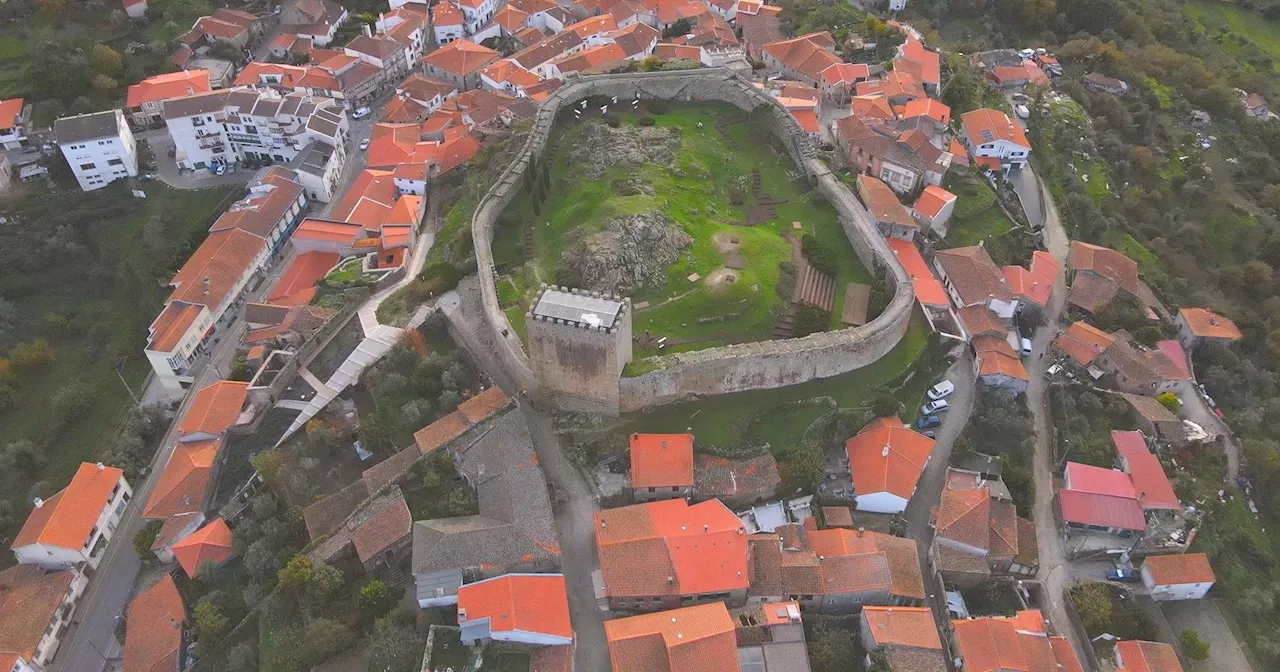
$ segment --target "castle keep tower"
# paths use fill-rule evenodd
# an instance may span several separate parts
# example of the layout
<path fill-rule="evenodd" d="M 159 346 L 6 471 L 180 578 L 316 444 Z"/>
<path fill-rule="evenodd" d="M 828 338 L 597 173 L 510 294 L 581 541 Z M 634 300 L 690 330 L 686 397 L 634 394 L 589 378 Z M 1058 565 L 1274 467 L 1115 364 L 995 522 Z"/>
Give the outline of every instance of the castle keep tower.
<path fill-rule="evenodd" d="M 544 286 L 526 317 L 529 352 L 533 372 L 539 386 L 538 395 L 548 404 L 560 409 L 615 415 L 619 413 L 619 380 L 623 368 L 632 358 L 630 300 L 620 296 L 563 287 Z"/>

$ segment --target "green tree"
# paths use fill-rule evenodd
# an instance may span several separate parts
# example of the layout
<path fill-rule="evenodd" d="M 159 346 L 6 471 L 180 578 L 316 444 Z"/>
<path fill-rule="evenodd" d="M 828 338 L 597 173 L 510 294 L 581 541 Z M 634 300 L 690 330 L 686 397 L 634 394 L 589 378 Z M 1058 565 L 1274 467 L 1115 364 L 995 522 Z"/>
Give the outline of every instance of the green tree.
<path fill-rule="evenodd" d="M 895 417 L 900 415 L 903 411 L 903 406 L 901 402 L 886 390 L 880 390 L 872 403 L 872 411 L 876 417 Z"/>
<path fill-rule="evenodd" d="M 1160 404 L 1175 414 L 1180 410 L 1182 403 L 1178 396 L 1172 392 L 1165 392 L 1158 394 L 1155 398 Z"/>
<path fill-rule="evenodd" d="M 1071 597 L 1089 634 L 1093 636 L 1106 632 L 1111 628 L 1112 610 L 1112 604 L 1109 586 L 1096 582 L 1088 582 L 1076 585 L 1071 591 Z"/>
<path fill-rule="evenodd" d="M 667 40 L 688 34 L 692 29 L 692 24 L 687 18 L 681 18 L 671 25 L 662 31 L 662 37 Z"/>
<path fill-rule="evenodd" d="M 280 587 L 286 590 L 300 590 L 305 587 L 312 578 L 313 568 L 311 559 L 302 553 L 291 558 L 288 563 L 277 571 L 277 580 Z"/>
<path fill-rule="evenodd" d="M 839 627 L 828 617 L 816 617 L 807 633 L 809 656 L 813 669 L 817 672 L 824 672 L 850 669 L 850 661 L 857 659 L 853 633 Z"/>
<path fill-rule="evenodd" d="M 303 649 L 308 660 L 304 662 L 305 667 L 311 668 L 332 658 L 339 653 L 348 649 L 355 644 L 356 638 L 355 633 L 347 626 L 332 620 L 319 618 L 311 621 L 305 632 Z"/>
<path fill-rule="evenodd" d="M 341 571 L 327 564 L 321 563 L 313 566 L 310 578 L 307 584 L 307 594 L 314 601 L 321 604 L 328 603 L 339 595 L 345 583 L 345 577 Z"/>
<path fill-rule="evenodd" d="M 135 535 L 132 541 L 136 552 L 140 558 L 145 559 L 151 557 L 151 548 L 154 544 L 161 526 L 161 521 L 153 520 L 146 523 Z"/>
<path fill-rule="evenodd" d="M 802 441 L 788 447 L 783 451 L 781 456 L 783 479 L 788 485 L 812 491 L 825 476 L 825 462 L 823 452 L 817 444 L 807 441 Z"/>
<path fill-rule="evenodd" d="M 796 311 L 793 326 L 793 337 L 800 338 L 815 333 L 827 331 L 831 322 L 831 313 L 806 303 L 800 303 Z"/>
<path fill-rule="evenodd" d="M 200 644 L 206 651 L 218 645 L 228 633 L 230 625 L 229 620 L 219 607 L 211 601 L 200 601 L 192 612 L 192 617 Z"/>
<path fill-rule="evenodd" d="M 387 614 L 394 605 L 394 600 L 387 585 L 379 579 L 373 579 L 360 588 L 358 604 L 362 618 L 370 622 Z"/>
<path fill-rule="evenodd" d="M 1210 645 L 1202 640 L 1196 631 L 1192 629 L 1183 629 L 1178 637 L 1178 643 L 1184 655 L 1195 661 L 1202 661 L 1207 659 L 1209 654 Z"/>
<path fill-rule="evenodd" d="M 265 450 L 252 457 L 250 462 L 264 482 L 273 487 L 277 487 L 279 477 L 284 461 L 283 455 L 277 450 Z"/>
<path fill-rule="evenodd" d="M 99 74 L 114 78 L 119 76 L 124 71 L 124 61 L 121 55 L 109 46 L 105 44 L 98 44 L 93 47 L 90 60 L 92 69 Z"/>

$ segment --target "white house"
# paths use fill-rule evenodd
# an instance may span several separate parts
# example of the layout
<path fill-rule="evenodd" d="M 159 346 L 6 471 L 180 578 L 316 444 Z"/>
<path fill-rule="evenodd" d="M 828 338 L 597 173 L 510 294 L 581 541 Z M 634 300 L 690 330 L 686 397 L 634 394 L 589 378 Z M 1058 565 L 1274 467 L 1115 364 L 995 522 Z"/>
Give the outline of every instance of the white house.
<path fill-rule="evenodd" d="M 462 643 L 470 645 L 492 641 L 539 646 L 572 644 L 574 638 L 570 623 L 564 577 L 560 574 L 533 574 L 514 573 L 499 576 L 460 586 L 457 596 L 457 614 Z"/>
<path fill-rule="evenodd" d="M 1215 576 L 1206 554 L 1202 553 L 1178 554 L 1147 557 L 1140 570 L 1140 575 L 1144 584 L 1150 592 L 1152 599 L 1158 601 L 1167 601 L 1203 598 L 1215 583 Z"/>
<path fill-rule="evenodd" d="M 1031 146 L 1021 126 L 998 110 L 984 108 L 965 113 L 961 116 L 962 128 L 961 139 L 974 158 L 975 162 L 982 166 L 1007 172 L 1013 169 L 1020 169 L 1028 163 Z"/>
<path fill-rule="evenodd" d="M 464 26 L 467 33 L 472 34 L 476 32 L 492 18 L 499 5 L 498 0 L 459 0 L 457 6 L 462 11 L 464 18 Z"/>
<path fill-rule="evenodd" d="M 0 143 L 7 149 L 19 148 L 26 139 L 26 130 L 30 124 L 31 108 L 21 97 L 0 101 Z"/>
<path fill-rule="evenodd" d="M 435 5 L 432 9 L 432 25 L 434 39 L 439 46 L 465 37 L 464 24 L 464 16 L 458 6 L 448 0 L 443 0 Z"/>
<path fill-rule="evenodd" d="M 82 463 L 66 488 L 44 500 L 36 498 L 35 506 L 11 547 L 19 564 L 35 565 L 46 570 L 64 570 L 86 563 L 91 567 L 96 567 L 120 520 L 121 515 L 132 495 L 132 490 L 120 469 L 99 464 Z"/>
<path fill-rule="evenodd" d="M 175 160 L 181 169 L 203 170 L 248 159 L 264 160 L 280 163 L 290 163 L 314 141 L 322 141 L 336 150 L 330 155 L 345 160 L 344 148 L 349 132 L 349 120 L 340 103 L 334 99 L 297 93 L 285 95 L 273 89 L 243 87 L 166 100 L 163 104 L 163 115 L 175 148 Z"/>
<path fill-rule="evenodd" d="M 138 175 L 136 142 L 122 111 L 117 110 L 99 112 L 58 119 L 55 124 L 55 132 L 59 146 L 82 190 L 89 191 L 101 188 L 113 181 Z"/>
<path fill-rule="evenodd" d="M 935 253 L 934 262 L 935 268 L 956 309 L 979 305 L 987 307 L 1005 322 L 1011 320 L 1017 308 L 1018 302 L 1011 292 L 1001 269 L 995 265 L 985 247 L 979 245 L 968 247 L 939 250 Z"/>
<path fill-rule="evenodd" d="M 906 0 L 889 0 L 888 5 L 889 11 L 896 12 L 901 11 L 905 8 L 907 3 Z"/>
<path fill-rule="evenodd" d="M 123 9 L 130 18 L 143 18 L 148 8 L 148 4 L 147 0 L 122 0 Z"/>
<path fill-rule="evenodd" d="M 913 495 L 922 472 L 930 458 L 935 441 L 912 430 L 895 416 L 875 419 L 846 443 L 857 510 L 884 513 L 902 513 Z"/>
<path fill-rule="evenodd" d="M 206 346 L 220 330 L 233 320 L 246 287 L 266 270 L 274 254 L 301 220 L 308 202 L 306 191 L 293 172 L 279 167 L 272 167 L 250 182 L 248 195 L 230 207 L 214 224 L 208 237 L 192 254 L 170 282 L 175 289 L 166 301 L 165 307 L 150 326 L 145 353 L 165 391 L 173 398 L 180 398 L 193 381 L 192 365 L 206 350 Z"/>
<path fill-rule="evenodd" d="M 6 650 L 0 653 L 0 661 L 8 665 L 5 672 L 40 672 L 45 670 L 55 655 L 76 611 L 76 606 L 88 583 L 88 577 L 79 569 L 48 572 L 34 565 L 17 565 L 0 572 L 0 632 L 3 636 Z"/>

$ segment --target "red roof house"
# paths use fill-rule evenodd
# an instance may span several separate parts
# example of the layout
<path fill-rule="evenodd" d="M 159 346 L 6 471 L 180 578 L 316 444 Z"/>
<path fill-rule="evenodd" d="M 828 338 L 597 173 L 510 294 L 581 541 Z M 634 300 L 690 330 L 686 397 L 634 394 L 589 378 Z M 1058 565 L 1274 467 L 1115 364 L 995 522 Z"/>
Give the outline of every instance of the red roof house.
<path fill-rule="evenodd" d="M 564 578 L 562 574 L 508 574 L 464 585 L 458 591 L 458 618 L 463 644 L 471 644 L 482 639 L 533 645 L 567 645 L 573 642 L 574 636 L 570 621 Z"/>
<path fill-rule="evenodd" d="M 183 625 L 186 621 L 184 604 L 171 575 L 165 574 L 160 581 L 129 602 L 126 618 L 126 638 L 124 646 L 124 669 L 139 672 L 171 672 L 181 668 L 181 652 L 183 641 Z"/>
<path fill-rule="evenodd" d="M 935 441 L 910 429 L 898 417 L 882 417 L 874 420 L 845 443 L 851 470 L 856 504 L 859 510 L 887 513 L 903 512 L 914 493 L 918 480 L 929 460 Z"/>
<path fill-rule="evenodd" d="M 1182 507 L 1157 456 L 1149 451 L 1141 431 L 1123 431 L 1113 430 L 1111 434 L 1122 468 L 1130 477 L 1140 505 L 1144 510 L 1163 509 L 1180 511 Z"/>
<path fill-rule="evenodd" d="M 631 478 L 634 497 L 642 501 L 690 496 L 695 482 L 693 464 L 693 434 L 645 434 L 637 433 L 630 435 Z"/>
<path fill-rule="evenodd" d="M 734 623 L 722 601 L 605 621 L 605 631 L 613 672 L 684 672 L 694 670 L 701 672 L 740 672 Z"/>
<path fill-rule="evenodd" d="M 195 577 L 201 566 L 208 562 L 220 564 L 232 556 L 232 539 L 231 530 L 221 518 L 217 518 L 187 537 L 172 546 L 172 552 L 188 577 Z"/>

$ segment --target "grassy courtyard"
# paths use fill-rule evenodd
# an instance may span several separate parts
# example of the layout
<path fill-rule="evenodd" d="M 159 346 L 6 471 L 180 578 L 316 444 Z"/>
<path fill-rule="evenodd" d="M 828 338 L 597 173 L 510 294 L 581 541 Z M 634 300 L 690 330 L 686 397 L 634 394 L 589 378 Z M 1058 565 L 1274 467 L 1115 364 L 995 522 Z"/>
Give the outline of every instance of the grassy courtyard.
<path fill-rule="evenodd" d="M 1205 33 L 1216 41 L 1224 51 L 1238 60 L 1246 69 L 1264 72 L 1271 71 L 1280 71 L 1280 24 L 1270 21 L 1247 9 L 1227 4 L 1204 2 L 1190 2 L 1185 5 L 1185 11 L 1188 17 L 1203 26 Z"/>
<path fill-rule="evenodd" d="M 770 338 L 789 291 L 785 283 L 779 292 L 780 263 L 792 260 L 792 244 L 786 237 L 812 234 L 837 253 L 838 272 L 830 328 L 838 328 L 845 286 L 851 282 L 869 283 L 871 279 L 845 238 L 834 208 L 802 181 L 798 170 L 764 127 L 726 105 L 679 106 L 652 116 L 655 128 L 673 129 L 677 137 L 669 166 L 652 163 L 614 165 L 595 178 L 576 148 L 590 122 L 564 121 L 553 134 L 545 166 L 549 177 L 546 201 L 537 207 L 529 190 L 522 191 L 505 212 L 494 242 L 495 259 L 506 266 L 511 278 L 501 286 L 515 330 L 521 331 L 524 310 L 540 282 L 554 283 L 563 276 L 562 255 L 605 227 L 614 218 L 645 213 L 660 213 L 693 238 L 657 281 L 636 289 L 631 297 L 636 309 L 632 332 L 670 338 L 664 353 Z M 754 226 L 747 226 L 748 214 L 765 195 L 776 203 L 776 215 Z M 642 117 L 624 112 L 619 115 L 622 126 L 638 127 Z M 530 227 L 532 248 L 526 260 L 523 251 L 524 227 Z M 719 132 L 717 120 L 741 119 Z M 759 171 L 759 187 L 753 188 L 753 171 Z M 639 349 L 637 358 L 657 352 Z"/>

